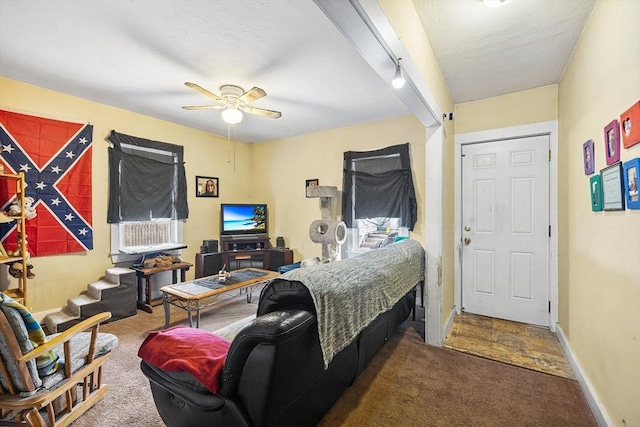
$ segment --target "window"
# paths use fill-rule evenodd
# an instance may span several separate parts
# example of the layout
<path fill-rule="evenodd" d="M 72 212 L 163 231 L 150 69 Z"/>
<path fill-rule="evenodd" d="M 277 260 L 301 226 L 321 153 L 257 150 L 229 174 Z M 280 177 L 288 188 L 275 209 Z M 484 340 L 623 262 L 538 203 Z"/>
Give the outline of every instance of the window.
<path fill-rule="evenodd" d="M 349 229 L 349 238 L 345 249 L 348 257 L 349 253 L 378 247 L 394 235 L 390 232 L 408 237 L 408 230 L 413 230 L 417 217 L 417 208 L 410 164 L 409 151 L 409 143 L 367 152 L 345 152 L 343 168 L 343 194 L 342 204 L 343 220 Z"/>
<path fill-rule="evenodd" d="M 186 182 L 183 158 L 183 146 L 143 139 L 122 134 L 112 131 L 107 139 L 112 145 L 109 150 L 109 193 L 108 222 L 112 224 L 111 237 L 111 252 L 115 263 L 132 259 L 121 254 L 135 255 L 138 259 L 138 254 L 184 248 L 182 237 L 182 221 L 188 217 L 188 208 L 186 200 Z"/>

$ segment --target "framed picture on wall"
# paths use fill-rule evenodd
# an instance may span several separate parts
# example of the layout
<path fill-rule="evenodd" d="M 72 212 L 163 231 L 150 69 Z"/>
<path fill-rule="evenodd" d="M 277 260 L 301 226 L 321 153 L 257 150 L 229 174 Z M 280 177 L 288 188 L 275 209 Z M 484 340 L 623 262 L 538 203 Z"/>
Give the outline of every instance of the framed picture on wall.
<path fill-rule="evenodd" d="M 605 151 L 606 157 L 606 164 L 611 165 L 620 160 L 620 140 L 619 123 L 617 119 L 615 119 L 605 127 L 604 132 Z"/>
<path fill-rule="evenodd" d="M 585 175 L 589 175 L 594 173 L 595 169 L 594 148 L 594 144 L 593 140 L 589 140 L 583 144 L 583 159 Z"/>
<path fill-rule="evenodd" d="M 640 209 L 640 192 L 638 188 L 638 180 L 640 176 L 640 158 L 636 158 L 623 163 L 624 191 L 628 210 L 629 209 Z"/>
<path fill-rule="evenodd" d="M 591 205 L 592 211 L 602 211 L 603 207 L 602 192 L 602 186 L 600 173 L 590 178 L 590 185 Z"/>
<path fill-rule="evenodd" d="M 196 176 L 196 197 L 219 197 L 219 179 L 215 177 L 200 176 Z"/>
<path fill-rule="evenodd" d="M 623 146 L 627 149 L 636 144 L 640 143 L 640 101 L 638 101 L 620 116 L 620 122 L 622 130 L 622 136 Z"/>
<path fill-rule="evenodd" d="M 621 210 L 625 210 L 625 198 L 623 192 L 623 181 L 622 166 L 620 162 L 601 170 L 602 189 L 603 197 L 603 210 L 608 211 Z"/>

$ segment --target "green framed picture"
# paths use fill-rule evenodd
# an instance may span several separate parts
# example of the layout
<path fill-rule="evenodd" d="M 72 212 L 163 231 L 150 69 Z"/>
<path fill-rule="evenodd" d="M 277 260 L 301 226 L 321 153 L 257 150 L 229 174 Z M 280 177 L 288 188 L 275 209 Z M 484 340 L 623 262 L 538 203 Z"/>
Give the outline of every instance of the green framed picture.
<path fill-rule="evenodd" d="M 591 207 L 593 212 L 602 211 L 603 209 L 602 184 L 601 175 L 597 174 L 590 178 L 590 191 Z"/>

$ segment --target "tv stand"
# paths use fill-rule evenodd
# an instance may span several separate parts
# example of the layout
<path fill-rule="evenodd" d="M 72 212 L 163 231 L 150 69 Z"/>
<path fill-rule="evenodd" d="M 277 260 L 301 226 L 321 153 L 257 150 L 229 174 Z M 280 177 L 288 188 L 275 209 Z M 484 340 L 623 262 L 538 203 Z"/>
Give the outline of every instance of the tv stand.
<path fill-rule="evenodd" d="M 256 234 L 254 235 L 235 235 L 221 236 L 220 240 L 222 249 L 223 262 L 230 270 L 230 263 L 236 256 L 243 255 L 258 256 L 263 258 L 263 266 L 265 270 L 269 270 L 269 250 L 271 246 L 268 235 L 264 234 Z"/>
<path fill-rule="evenodd" d="M 221 239 L 222 252 L 228 251 L 270 249 L 271 246 L 269 237 L 265 234 L 253 234 L 251 235 L 237 235 L 221 236 L 220 241 Z"/>

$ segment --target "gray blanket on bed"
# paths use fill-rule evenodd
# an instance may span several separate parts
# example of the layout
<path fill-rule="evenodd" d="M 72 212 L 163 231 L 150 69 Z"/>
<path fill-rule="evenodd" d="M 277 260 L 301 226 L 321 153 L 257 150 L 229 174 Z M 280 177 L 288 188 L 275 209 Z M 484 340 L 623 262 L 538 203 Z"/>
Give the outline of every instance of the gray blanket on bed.
<path fill-rule="evenodd" d="M 414 240 L 404 240 L 380 249 L 368 251 L 357 257 L 326 264 L 317 265 L 291 270 L 278 278 L 298 281 L 308 288 L 316 306 L 320 342 L 326 367 L 335 355 L 348 345 L 359 333 L 380 314 L 387 311 L 418 283 L 424 279 L 425 254 L 422 245 Z"/>

